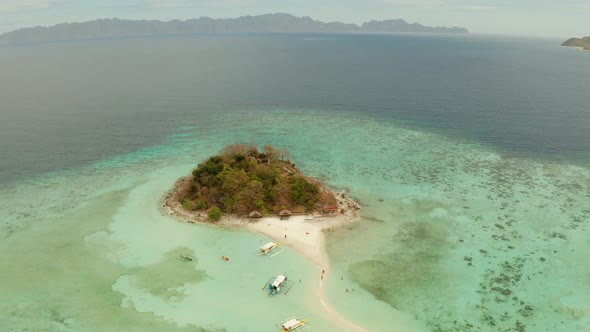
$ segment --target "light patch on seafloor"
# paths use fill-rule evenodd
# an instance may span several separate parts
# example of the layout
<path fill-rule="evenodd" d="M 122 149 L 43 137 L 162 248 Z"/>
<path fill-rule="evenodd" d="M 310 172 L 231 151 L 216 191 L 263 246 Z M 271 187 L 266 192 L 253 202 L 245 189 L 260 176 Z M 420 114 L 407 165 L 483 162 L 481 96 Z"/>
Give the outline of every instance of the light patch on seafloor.
<path fill-rule="evenodd" d="M 433 210 L 431 210 L 433 211 L 429 214 L 431 218 L 436 218 L 438 217 L 443 218 L 448 216 L 448 211 L 442 208 L 437 208 Z"/>

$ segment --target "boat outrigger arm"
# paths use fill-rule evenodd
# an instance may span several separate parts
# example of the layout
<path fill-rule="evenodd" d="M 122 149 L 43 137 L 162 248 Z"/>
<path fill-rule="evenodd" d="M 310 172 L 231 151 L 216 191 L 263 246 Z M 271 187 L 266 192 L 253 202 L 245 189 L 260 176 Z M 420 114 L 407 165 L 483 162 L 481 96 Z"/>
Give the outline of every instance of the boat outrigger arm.
<path fill-rule="evenodd" d="M 279 242 L 269 242 L 264 245 L 260 247 L 259 248 L 259 255 L 267 255 L 280 246 L 282 244 Z M 271 256 L 272 257 L 282 252 L 282 250 L 280 251 L 275 253 L 269 256 Z"/>

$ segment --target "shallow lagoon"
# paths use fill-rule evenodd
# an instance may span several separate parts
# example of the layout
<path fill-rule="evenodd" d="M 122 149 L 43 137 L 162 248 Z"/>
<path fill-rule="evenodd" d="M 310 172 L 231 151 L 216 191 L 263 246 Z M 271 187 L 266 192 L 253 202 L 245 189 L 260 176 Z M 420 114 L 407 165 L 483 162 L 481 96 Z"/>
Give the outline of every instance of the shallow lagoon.
<path fill-rule="evenodd" d="M 178 222 L 162 213 L 161 200 L 176 178 L 188 173 L 195 164 L 227 144 L 241 141 L 261 145 L 269 143 L 290 150 L 299 169 L 321 178 L 336 188 L 346 188 L 364 204 L 362 221 L 353 227 L 328 234 L 328 250 L 333 267 L 328 289 L 330 303 L 360 325 L 375 331 L 390 331 L 392 326 L 413 330 L 500 330 L 524 328 L 535 331 L 568 331 L 589 329 L 590 310 L 584 300 L 590 296 L 587 258 L 590 253 L 588 222 L 590 194 L 590 172 L 587 168 L 500 155 L 486 147 L 348 114 L 306 110 L 249 110 L 228 115 L 214 115 L 165 139 L 161 144 L 84 167 L 37 177 L 2 189 L 0 211 L 2 223 L 1 262 L 3 274 L 0 326 L 4 329 L 43 329 L 55 331 L 205 329 L 209 331 L 275 331 L 279 320 L 295 314 L 311 318 L 310 329 L 318 331 L 333 330 L 334 324 L 324 319 L 309 290 L 318 277 L 317 268 L 289 249 L 270 261 L 252 253 L 265 239 L 258 235 Z M 287 296 L 268 298 L 260 289 L 269 276 L 285 272 L 301 281 Z M 202 129 L 219 122 L 224 122 L 226 130 Z M 177 259 L 181 253 L 195 257 L 190 264 Z M 229 265 L 219 259 L 222 254 L 231 258 Z"/>

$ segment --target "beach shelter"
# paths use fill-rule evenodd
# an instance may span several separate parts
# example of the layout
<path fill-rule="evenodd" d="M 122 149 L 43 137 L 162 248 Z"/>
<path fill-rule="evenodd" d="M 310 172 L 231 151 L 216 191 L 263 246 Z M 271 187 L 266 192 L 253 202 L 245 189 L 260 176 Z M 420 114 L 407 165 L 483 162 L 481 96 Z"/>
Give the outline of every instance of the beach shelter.
<path fill-rule="evenodd" d="M 249 213 L 249 217 L 252 218 L 261 218 L 262 216 L 262 215 L 259 211 L 255 210 L 253 210 L 253 211 Z"/>
<path fill-rule="evenodd" d="M 291 211 L 287 210 L 288 209 L 284 209 L 279 212 L 279 216 L 282 218 L 286 218 L 290 216 L 292 214 Z"/>

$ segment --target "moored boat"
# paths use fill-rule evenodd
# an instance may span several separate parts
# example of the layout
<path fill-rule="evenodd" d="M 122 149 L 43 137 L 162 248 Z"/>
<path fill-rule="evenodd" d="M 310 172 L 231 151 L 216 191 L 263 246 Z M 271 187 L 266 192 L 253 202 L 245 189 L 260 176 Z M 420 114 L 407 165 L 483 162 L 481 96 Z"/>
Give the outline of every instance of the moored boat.
<path fill-rule="evenodd" d="M 292 317 L 282 323 L 281 326 L 282 329 L 281 332 L 285 332 L 294 331 L 298 329 L 302 328 L 306 326 L 305 323 L 308 321 L 305 319 L 300 320 L 294 317 Z"/>
<path fill-rule="evenodd" d="M 259 248 L 259 254 L 262 255 L 270 253 L 273 250 L 279 247 L 280 246 L 280 242 L 269 242 Z"/>
<path fill-rule="evenodd" d="M 280 292 L 282 284 L 287 280 L 287 276 L 283 275 L 278 275 L 273 282 L 268 285 L 269 291 L 270 289 L 270 294 L 272 295 L 276 293 Z"/>

